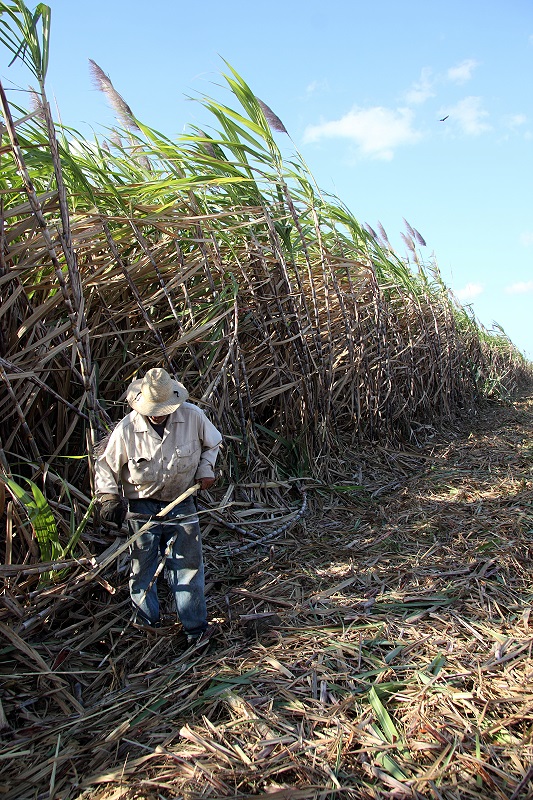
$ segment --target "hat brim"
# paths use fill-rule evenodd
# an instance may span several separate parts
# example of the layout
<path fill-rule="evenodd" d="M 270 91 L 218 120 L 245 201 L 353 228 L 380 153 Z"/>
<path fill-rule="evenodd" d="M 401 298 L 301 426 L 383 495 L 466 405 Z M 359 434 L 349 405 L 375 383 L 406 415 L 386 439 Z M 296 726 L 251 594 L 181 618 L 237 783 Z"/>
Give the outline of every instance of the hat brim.
<path fill-rule="evenodd" d="M 131 383 L 128 389 L 126 397 L 128 403 L 132 409 L 144 416 L 162 416 L 171 413 L 181 406 L 188 398 L 188 390 L 179 382 L 172 379 L 172 388 L 176 399 L 162 403 L 156 403 L 148 401 L 141 393 L 141 389 L 142 379 L 137 379 Z"/>

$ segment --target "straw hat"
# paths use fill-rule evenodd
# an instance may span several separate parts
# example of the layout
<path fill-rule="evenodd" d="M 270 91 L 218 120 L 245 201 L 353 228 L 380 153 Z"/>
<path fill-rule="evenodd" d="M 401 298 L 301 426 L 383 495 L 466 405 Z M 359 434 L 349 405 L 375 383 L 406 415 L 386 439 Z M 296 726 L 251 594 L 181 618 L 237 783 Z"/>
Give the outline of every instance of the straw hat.
<path fill-rule="evenodd" d="M 133 381 L 127 389 L 127 401 L 132 408 L 143 416 L 162 416 L 170 413 L 177 409 L 188 397 L 188 391 L 180 382 L 173 380 L 163 368 L 154 368 L 147 371 L 143 378 Z"/>

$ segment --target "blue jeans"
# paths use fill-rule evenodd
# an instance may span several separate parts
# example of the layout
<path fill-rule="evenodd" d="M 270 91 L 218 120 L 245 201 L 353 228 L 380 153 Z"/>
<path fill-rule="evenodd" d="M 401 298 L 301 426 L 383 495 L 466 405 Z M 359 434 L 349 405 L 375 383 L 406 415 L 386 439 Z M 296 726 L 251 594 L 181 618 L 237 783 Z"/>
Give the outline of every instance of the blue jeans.
<path fill-rule="evenodd" d="M 165 563 L 166 577 L 174 598 L 178 616 L 186 633 L 196 635 L 202 633 L 207 627 L 207 614 L 204 590 L 204 569 L 200 527 L 194 499 L 189 497 L 170 511 L 166 516 L 160 518 L 154 517 L 169 503 L 147 499 L 129 500 L 129 508 L 132 513 L 153 516 L 153 525 L 140 535 L 130 549 L 130 593 L 137 621 L 142 624 L 157 625 L 159 621 L 159 604 L 156 581 L 146 593 L 169 542 L 175 535 L 175 540 Z M 132 535 L 148 522 L 147 518 L 128 519 L 128 527 Z"/>

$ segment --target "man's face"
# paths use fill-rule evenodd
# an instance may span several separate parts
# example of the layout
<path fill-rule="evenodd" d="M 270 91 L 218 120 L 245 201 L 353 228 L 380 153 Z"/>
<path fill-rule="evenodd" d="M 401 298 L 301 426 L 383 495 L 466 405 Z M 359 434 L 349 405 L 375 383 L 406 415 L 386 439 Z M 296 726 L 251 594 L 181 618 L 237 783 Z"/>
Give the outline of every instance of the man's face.
<path fill-rule="evenodd" d="M 149 416 L 148 419 L 153 423 L 157 425 L 159 425 L 163 424 L 166 420 L 168 416 L 169 415 L 164 415 L 160 416 Z"/>

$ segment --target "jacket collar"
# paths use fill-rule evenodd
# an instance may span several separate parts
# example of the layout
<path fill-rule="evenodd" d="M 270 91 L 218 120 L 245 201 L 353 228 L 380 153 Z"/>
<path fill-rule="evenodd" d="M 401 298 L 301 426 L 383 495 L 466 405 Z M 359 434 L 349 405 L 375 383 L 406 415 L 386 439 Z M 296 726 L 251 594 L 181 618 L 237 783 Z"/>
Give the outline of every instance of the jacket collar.
<path fill-rule="evenodd" d="M 135 411 L 131 411 L 130 415 L 134 428 L 135 432 L 142 432 L 155 433 L 147 418 Z M 171 425 L 185 421 L 181 406 L 169 415 L 166 424 Z"/>

